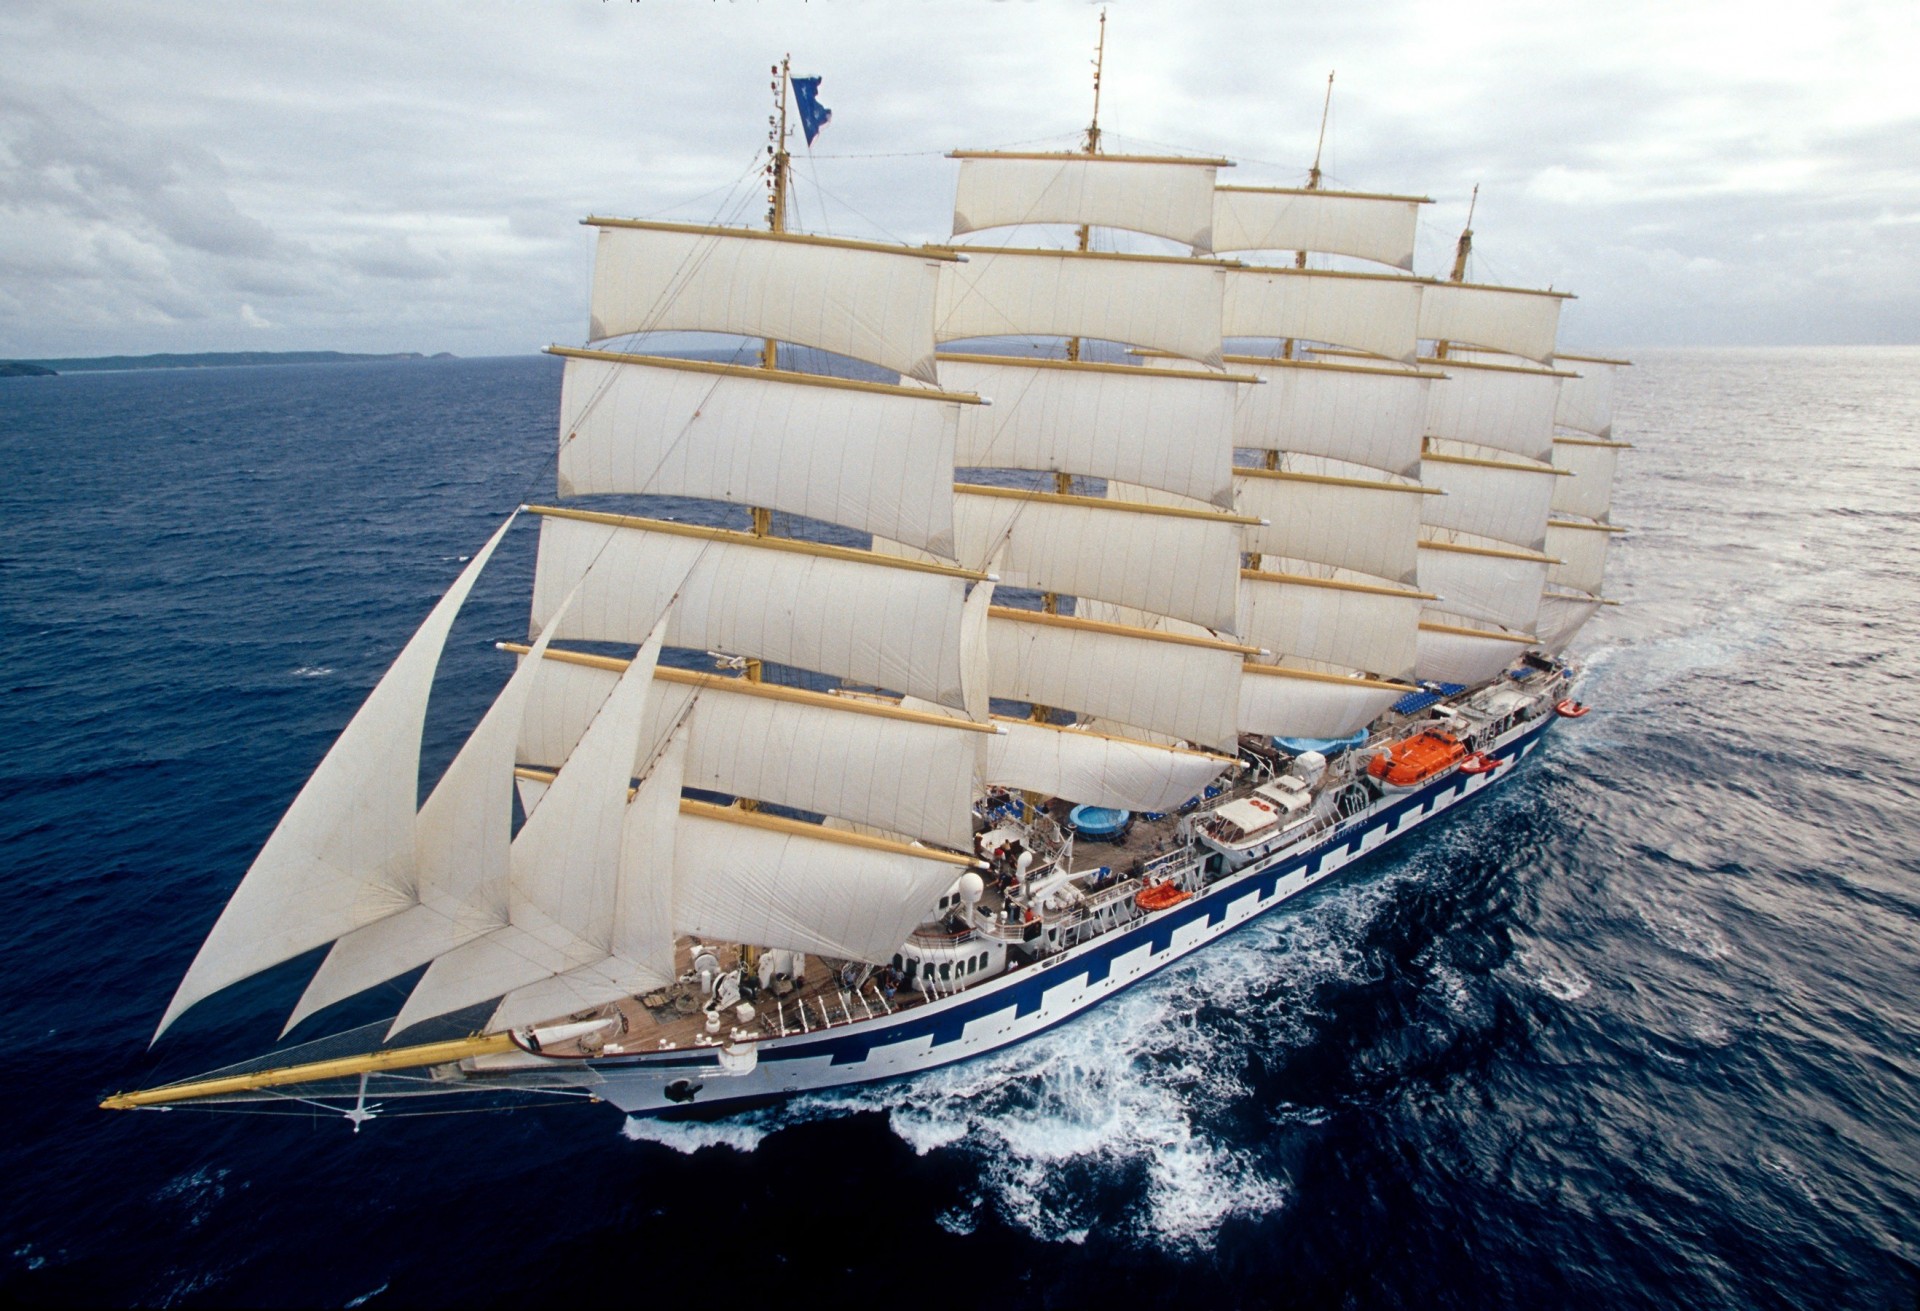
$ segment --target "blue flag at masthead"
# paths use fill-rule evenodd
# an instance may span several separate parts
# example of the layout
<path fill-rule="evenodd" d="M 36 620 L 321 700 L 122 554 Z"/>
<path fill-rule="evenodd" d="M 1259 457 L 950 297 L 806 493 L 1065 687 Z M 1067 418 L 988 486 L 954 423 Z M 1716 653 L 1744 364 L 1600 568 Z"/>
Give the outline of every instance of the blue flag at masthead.
<path fill-rule="evenodd" d="M 796 77 L 791 79 L 806 143 L 810 148 L 820 129 L 831 121 L 831 110 L 821 104 L 818 99 L 818 89 L 822 78 L 816 77 Z"/>

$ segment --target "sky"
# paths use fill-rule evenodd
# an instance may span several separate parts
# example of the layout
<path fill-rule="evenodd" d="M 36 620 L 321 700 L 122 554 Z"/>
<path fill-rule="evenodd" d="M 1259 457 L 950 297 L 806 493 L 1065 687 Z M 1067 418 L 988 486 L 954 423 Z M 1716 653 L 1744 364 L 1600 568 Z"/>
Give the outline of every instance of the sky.
<path fill-rule="evenodd" d="M 916 244 L 949 235 L 956 148 L 1072 148 L 1088 121 L 1099 6 L 1075 1 L 572 0 L 442 3 L 96 3 L 8 0 L 0 17 L 0 359 L 184 351 L 325 349 L 510 354 L 585 340 L 592 214 L 760 223 L 771 64 L 788 52 L 835 114 L 810 151 L 795 144 L 799 228 Z M 1329 187 L 1426 195 L 1416 271 L 1443 275 L 1476 183 L 1474 280 L 1576 291 L 1562 318 L 1562 348 L 1603 352 L 1648 345 L 1920 344 L 1920 3 L 1380 1 L 1321 5 L 1110 0 L 1101 123 L 1110 152 L 1224 154 L 1223 182 L 1300 186 L 1312 161 L 1328 70 L 1337 72 L 1323 165 Z"/>

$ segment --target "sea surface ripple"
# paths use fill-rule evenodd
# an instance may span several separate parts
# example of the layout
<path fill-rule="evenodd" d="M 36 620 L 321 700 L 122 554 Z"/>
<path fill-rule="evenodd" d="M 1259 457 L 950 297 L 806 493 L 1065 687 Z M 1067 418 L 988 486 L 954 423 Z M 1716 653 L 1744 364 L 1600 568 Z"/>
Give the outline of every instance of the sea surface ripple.
<path fill-rule="evenodd" d="M 1617 434 L 1639 447 L 1621 460 L 1609 592 L 1620 599 L 1580 639 L 1589 718 L 1562 726 L 1508 787 L 1080 1019 L 1014 1050 L 918 1077 L 703 1123 L 627 1122 L 605 1106 L 375 1121 L 355 1136 L 336 1115 L 107 1114 L 100 1095 L 221 1065 L 268 1048 L 316 957 L 285 966 L 202 1005 L 147 1052 L 163 1006 L 237 880 L 313 766 L 461 563 L 519 501 L 549 494 L 559 370 L 544 358 L 179 371 L 0 381 L 0 982 L 6 1137 L 0 1145 L 0 1299 L 33 1303 L 200 1305 L 466 1305 L 671 1289 L 703 1273 L 713 1297 L 790 1291 L 899 1306 L 1911 1307 L 1920 1283 L 1920 828 L 1910 696 L 1920 683 L 1920 349 L 1645 351 L 1622 381 Z M 533 528 L 516 527 L 455 630 L 430 713 L 427 776 L 442 767 L 507 670 L 490 642 L 524 633 Z M 357 1002 L 368 1019 L 398 1007 L 392 989 Z"/>

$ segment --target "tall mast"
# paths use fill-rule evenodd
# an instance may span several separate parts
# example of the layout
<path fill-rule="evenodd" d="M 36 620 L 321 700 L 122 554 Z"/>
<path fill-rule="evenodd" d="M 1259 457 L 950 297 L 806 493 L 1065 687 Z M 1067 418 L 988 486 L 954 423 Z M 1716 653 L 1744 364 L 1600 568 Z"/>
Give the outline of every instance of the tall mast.
<path fill-rule="evenodd" d="M 1104 36 L 1106 13 L 1103 7 L 1099 20 L 1099 33 L 1094 64 L 1093 87 L 1094 96 L 1092 118 L 1085 132 L 1082 151 L 1089 156 L 1099 153 L 1100 131 L 1098 119 L 1104 56 Z M 1090 249 L 1091 226 L 1083 223 L 1077 231 L 1077 249 L 1083 252 Z M 1081 354 L 1081 343 L 1079 337 L 1073 337 L 1067 343 L 1067 359 L 1078 362 Z M 1070 490 L 1070 479 L 1065 475 L 1056 475 L 1060 482 L 1059 491 L 1064 492 Z"/>
<path fill-rule="evenodd" d="M 1454 262 L 1448 279 L 1456 284 L 1464 282 L 1468 257 L 1470 253 L 1473 235 L 1471 225 L 1474 211 L 1477 206 L 1478 183 L 1475 183 L 1470 201 L 1469 214 L 1457 242 Z M 1436 343 L 1436 358 L 1447 359 L 1449 343 L 1443 340 Z"/>
<path fill-rule="evenodd" d="M 1330 69 L 1323 106 L 1323 112 L 1314 161 L 1311 167 L 1307 184 L 1308 191 L 1320 189 L 1322 181 L 1321 165 L 1325 135 L 1329 119 L 1331 94 L 1336 71 Z M 1306 268 L 1308 251 L 1302 250 L 1296 254 L 1296 268 Z"/>
<path fill-rule="evenodd" d="M 788 131 L 787 118 L 790 77 L 790 53 L 771 71 L 775 79 L 769 86 L 776 96 L 777 122 L 772 124 L 770 202 L 767 215 L 770 232 L 786 232 L 786 212 L 789 183 L 790 157 L 786 145 Z M 770 507 L 754 506 L 750 508 L 754 536 L 771 536 L 772 524 Z M 777 369 L 777 342 L 769 337 L 764 341 L 761 356 L 761 367 L 770 370 Z M 745 677 L 752 682 L 762 681 L 762 661 L 750 658 L 745 665 Z M 755 805 L 743 799 L 742 808 L 755 809 Z"/>

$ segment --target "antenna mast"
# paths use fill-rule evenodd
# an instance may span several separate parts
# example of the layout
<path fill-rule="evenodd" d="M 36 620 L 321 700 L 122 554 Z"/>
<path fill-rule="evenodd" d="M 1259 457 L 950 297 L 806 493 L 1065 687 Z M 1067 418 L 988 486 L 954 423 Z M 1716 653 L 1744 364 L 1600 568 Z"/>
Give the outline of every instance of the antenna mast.
<path fill-rule="evenodd" d="M 1090 155 L 1099 154 L 1100 132 L 1098 118 L 1104 59 L 1104 41 L 1106 12 L 1103 7 L 1099 20 L 1099 33 L 1094 64 L 1093 87 L 1094 95 L 1092 119 L 1085 133 L 1083 153 Z M 1079 227 L 1077 235 L 1077 250 L 1084 251 L 1090 250 L 1091 226 L 1084 224 Z M 1071 361 L 1079 361 L 1081 351 L 1080 338 L 1074 336 L 1067 343 L 1067 358 Z M 1060 491 L 1064 492 L 1070 489 L 1070 475 L 1055 475 Z"/>
<path fill-rule="evenodd" d="M 1478 183 L 1473 188 L 1468 217 L 1457 243 L 1454 263 L 1449 276 L 1450 280 L 1457 283 L 1464 282 L 1467 262 L 1471 248 L 1473 232 L 1471 226 L 1474 211 L 1477 205 Z"/>

